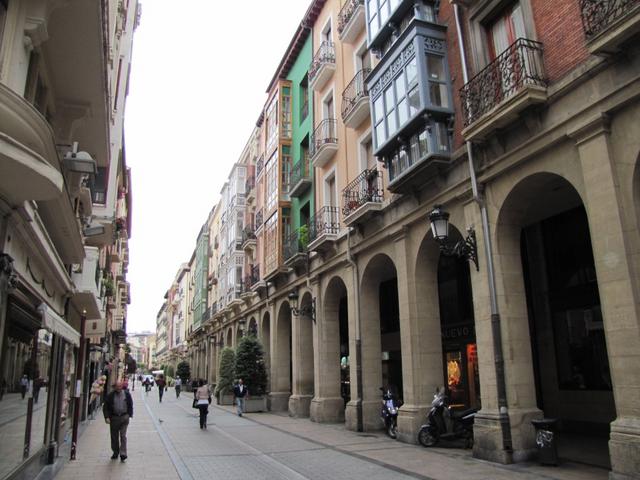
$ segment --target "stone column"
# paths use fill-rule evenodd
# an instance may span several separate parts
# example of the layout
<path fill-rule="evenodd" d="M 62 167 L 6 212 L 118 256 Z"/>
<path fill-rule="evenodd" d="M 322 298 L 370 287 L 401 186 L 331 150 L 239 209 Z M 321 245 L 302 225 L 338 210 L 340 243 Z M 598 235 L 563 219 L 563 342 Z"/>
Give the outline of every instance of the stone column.
<path fill-rule="evenodd" d="M 288 400 L 290 395 L 289 376 L 289 340 L 288 329 L 285 335 L 281 330 L 284 319 L 280 318 L 279 311 L 283 302 L 280 302 L 280 307 L 276 309 L 276 301 L 272 305 L 270 322 L 271 326 L 271 367 L 270 371 L 271 385 L 271 390 L 269 394 L 270 411 L 287 411 L 288 407 Z"/>
<path fill-rule="evenodd" d="M 588 217 L 603 317 L 617 418 L 611 424 L 609 447 L 612 470 L 609 478 L 622 479 L 640 479 L 640 403 L 637 398 L 640 387 L 640 355 L 639 296 L 637 281 L 632 272 L 629 260 L 633 253 L 629 236 L 637 236 L 638 232 L 626 224 L 623 212 L 623 205 L 616 168 L 616 160 L 612 158 L 609 142 L 609 116 L 603 115 L 571 134 L 577 145 L 584 179 L 585 191 L 584 201 Z"/>
<path fill-rule="evenodd" d="M 340 352 L 339 341 L 340 337 L 339 322 L 339 298 L 327 296 L 327 285 L 322 292 L 317 276 L 312 280 L 316 302 L 316 322 L 313 327 L 314 331 L 313 341 L 314 349 L 314 395 L 310 407 L 310 417 L 312 421 L 321 422 L 340 422 L 344 420 L 344 402 L 340 393 Z M 347 296 L 350 308 L 352 303 L 352 297 L 347 286 Z M 350 337 L 353 331 L 350 320 L 349 325 Z M 351 321 L 351 309 L 348 314 Z"/>
<path fill-rule="evenodd" d="M 292 356 L 292 394 L 289 399 L 289 414 L 294 417 L 310 417 L 310 404 L 314 390 L 314 372 L 313 365 L 314 359 L 313 336 L 313 328 L 315 320 L 311 315 L 301 313 L 298 317 L 292 317 Z M 304 291 L 300 291 L 300 309 L 310 308 L 313 302 Z"/>
<path fill-rule="evenodd" d="M 410 254 L 415 251 L 408 233 L 402 232 L 395 240 L 395 245 L 401 337 L 403 381 L 403 399 L 404 403 L 399 412 L 398 421 L 398 439 L 408 443 L 417 443 L 417 434 L 426 417 L 426 413 L 430 405 L 434 391 L 443 384 L 442 367 L 442 346 L 439 313 L 437 274 L 439 251 L 435 240 L 427 238 L 425 242 L 432 242 L 420 251 L 418 258 L 419 265 L 414 265 Z"/>

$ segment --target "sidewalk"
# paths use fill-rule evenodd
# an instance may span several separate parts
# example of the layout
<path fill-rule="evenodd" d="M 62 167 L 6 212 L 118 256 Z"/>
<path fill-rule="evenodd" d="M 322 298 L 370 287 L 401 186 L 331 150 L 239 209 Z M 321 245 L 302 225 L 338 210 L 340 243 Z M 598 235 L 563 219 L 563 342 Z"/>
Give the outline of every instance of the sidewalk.
<path fill-rule="evenodd" d="M 435 448 L 429 449 L 392 440 L 382 433 L 371 432 L 361 433 L 346 430 L 342 424 L 318 424 L 306 419 L 293 419 L 285 413 L 256 413 L 245 414 L 243 418 L 314 443 L 320 446 L 373 462 L 402 473 L 429 480 L 474 479 L 511 479 L 534 480 L 538 479 L 561 480 L 607 480 L 609 472 L 603 469 L 582 464 L 564 462 L 558 467 L 542 466 L 534 462 L 521 463 L 510 465 L 501 465 L 473 458 L 470 450 L 447 448 Z M 235 406 L 216 406 L 214 408 L 235 414 Z"/>
<path fill-rule="evenodd" d="M 77 456 L 77 460 L 72 461 L 67 460 L 60 472 L 54 479 L 59 480 L 74 480 L 87 479 L 100 480 L 104 479 L 117 480 L 148 479 L 176 480 L 180 479 L 172 462 L 168 456 L 153 421 L 136 391 L 134 395 L 134 417 L 131 421 L 127 432 L 128 458 L 125 463 L 110 459 L 111 453 L 110 444 L 109 427 L 103 420 L 102 412 L 97 412 L 95 420 L 91 420 L 79 440 Z"/>

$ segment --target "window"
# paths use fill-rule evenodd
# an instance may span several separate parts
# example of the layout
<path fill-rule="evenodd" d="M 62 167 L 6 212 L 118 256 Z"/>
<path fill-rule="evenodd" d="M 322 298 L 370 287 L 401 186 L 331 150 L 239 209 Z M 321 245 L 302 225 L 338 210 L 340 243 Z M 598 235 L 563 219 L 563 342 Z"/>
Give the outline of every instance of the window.
<path fill-rule="evenodd" d="M 334 106 L 333 95 L 331 95 L 326 99 L 324 100 L 323 105 L 323 118 L 326 119 L 331 119 L 335 118 L 334 110 Z"/>
<path fill-rule="evenodd" d="M 430 101 L 432 105 L 446 108 L 449 107 L 448 90 L 448 86 L 446 78 L 444 62 L 444 57 L 427 53 L 427 66 L 429 85 L 429 89 Z"/>
<path fill-rule="evenodd" d="M 291 138 L 292 129 L 291 116 L 291 88 L 287 86 L 288 87 L 282 87 L 281 102 L 281 116 L 282 114 L 281 123 L 281 129 L 282 127 L 281 135 L 286 138 Z"/>
<path fill-rule="evenodd" d="M 302 123 L 307 117 L 309 113 L 309 102 L 308 79 L 308 74 L 304 76 L 304 77 L 300 84 L 300 123 Z"/>
<path fill-rule="evenodd" d="M 487 40 L 489 48 L 490 59 L 493 60 L 504 51 L 518 39 L 522 37 L 526 38 L 525 26 L 522 9 L 518 2 L 506 9 L 495 19 L 487 26 Z"/>
<path fill-rule="evenodd" d="M 277 143 L 278 135 L 277 120 L 278 100 L 277 95 L 271 102 L 267 110 L 266 117 L 266 131 L 267 147 L 267 151 L 270 152 Z"/>
<path fill-rule="evenodd" d="M 277 201 L 278 179 L 278 152 L 276 150 L 267 162 L 265 167 L 266 173 L 266 209 L 269 211 L 276 207 Z"/>
<path fill-rule="evenodd" d="M 265 272 L 269 272 L 273 270 L 277 267 L 278 255 L 278 243 L 277 234 L 278 212 L 276 211 L 265 223 L 265 232 L 266 230 L 265 241 L 266 245 Z"/>
<path fill-rule="evenodd" d="M 288 146 L 282 146 L 282 168 L 281 175 L 282 195 L 287 194 L 289 191 L 290 185 L 289 185 L 292 166 L 292 160 L 290 150 L 292 149 Z"/>
<path fill-rule="evenodd" d="M 7 14 L 8 0 L 0 0 L 0 46 L 2 45 L 2 41 Z"/>
<path fill-rule="evenodd" d="M 325 191 L 324 206 L 337 206 L 337 197 L 336 184 L 335 173 L 332 173 L 329 177 L 325 179 Z"/>

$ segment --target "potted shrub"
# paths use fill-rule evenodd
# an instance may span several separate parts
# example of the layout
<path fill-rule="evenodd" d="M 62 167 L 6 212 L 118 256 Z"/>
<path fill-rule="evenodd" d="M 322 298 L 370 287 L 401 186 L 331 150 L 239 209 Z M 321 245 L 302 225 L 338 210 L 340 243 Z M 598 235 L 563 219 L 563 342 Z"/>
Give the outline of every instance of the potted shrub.
<path fill-rule="evenodd" d="M 301 248 L 301 251 L 306 251 L 308 246 L 309 240 L 309 232 L 308 225 L 304 224 L 306 225 L 302 225 L 299 229 L 299 244 Z"/>
<path fill-rule="evenodd" d="M 215 395 L 220 405 L 233 405 L 233 384 L 235 376 L 235 354 L 233 349 L 229 347 L 226 347 L 222 350 L 217 379 L 217 384 L 215 390 Z"/>
<path fill-rule="evenodd" d="M 114 285 L 113 280 L 109 277 L 105 277 L 103 282 L 104 290 L 104 296 L 107 297 L 112 297 L 114 293 Z"/>
<path fill-rule="evenodd" d="M 177 364 L 176 369 L 176 376 L 182 380 L 182 388 L 186 391 L 190 391 L 190 385 L 189 380 L 191 372 L 190 371 L 190 366 L 188 362 L 183 360 Z"/>
<path fill-rule="evenodd" d="M 235 361 L 235 376 L 237 379 L 242 378 L 249 392 L 249 397 L 246 401 L 245 407 L 246 412 L 251 412 L 266 411 L 266 397 L 267 375 L 264 357 L 264 350 L 262 345 L 255 335 L 249 335 L 242 338 L 238 344 Z"/>

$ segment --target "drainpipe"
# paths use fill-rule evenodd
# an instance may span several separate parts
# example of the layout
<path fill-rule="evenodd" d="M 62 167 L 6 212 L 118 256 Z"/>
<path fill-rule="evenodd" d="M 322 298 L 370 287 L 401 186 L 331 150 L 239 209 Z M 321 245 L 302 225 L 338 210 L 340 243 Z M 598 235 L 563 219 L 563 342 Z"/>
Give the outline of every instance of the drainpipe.
<path fill-rule="evenodd" d="M 494 362 L 499 413 L 499 418 L 502 436 L 503 449 L 510 457 L 513 451 L 512 442 L 504 368 L 504 359 L 501 334 L 501 322 L 498 305 L 493 257 L 487 210 L 484 200 L 479 193 L 473 158 L 473 145 L 471 141 L 467 141 L 468 162 L 473 196 L 480 209 L 485 253 L 487 261 L 487 272 L 490 296 L 491 320 L 494 354 Z M 464 84 L 469 82 L 464 44 L 462 33 L 458 3 L 453 4 L 463 75 Z"/>
<path fill-rule="evenodd" d="M 350 235 L 353 227 L 348 227 L 347 232 L 347 261 L 352 267 L 354 274 L 354 285 L 355 293 L 354 297 L 356 317 L 355 328 L 356 353 L 355 351 L 356 370 L 357 396 L 356 402 L 357 424 L 357 431 L 360 432 L 364 431 L 363 424 L 363 394 L 362 371 L 362 354 L 361 333 L 360 310 L 360 299 L 359 276 L 358 266 L 353 257 L 351 252 L 350 241 Z"/>

